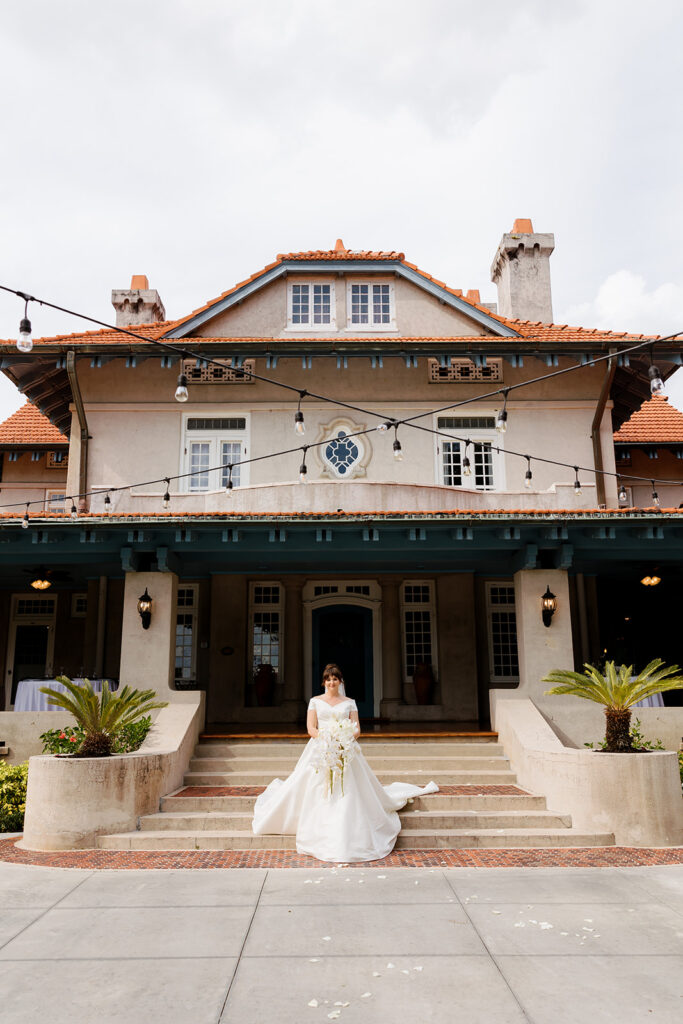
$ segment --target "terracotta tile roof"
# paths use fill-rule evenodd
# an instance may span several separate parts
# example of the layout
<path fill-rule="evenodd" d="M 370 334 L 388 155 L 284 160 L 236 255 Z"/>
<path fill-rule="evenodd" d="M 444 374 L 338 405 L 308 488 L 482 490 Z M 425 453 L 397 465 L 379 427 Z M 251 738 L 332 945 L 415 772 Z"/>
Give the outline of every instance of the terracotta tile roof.
<path fill-rule="evenodd" d="M 76 524 L 91 520 L 113 524 L 131 520 L 138 521 L 147 520 L 161 523 L 182 520 L 211 523 L 217 521 L 247 522 L 260 520 L 286 522 L 326 520 L 370 522 L 382 520 L 400 522 L 459 519 L 492 520 L 524 519 L 554 521 L 587 519 L 596 521 L 620 519 L 648 519 L 665 516 L 683 519 L 683 509 L 676 508 L 653 508 L 573 509 L 455 509 L 420 511 L 409 510 L 405 511 L 398 510 L 278 513 L 248 512 L 161 512 L 81 513 L 76 520 L 67 513 L 29 512 L 32 518 L 70 524 Z M 21 512 L 0 512 L 0 520 L 20 523 L 23 517 L 23 503 Z"/>
<path fill-rule="evenodd" d="M 68 439 L 31 403 L 27 402 L 6 420 L 0 424 L 0 444 L 43 445 L 53 444 L 68 445 Z"/>
<path fill-rule="evenodd" d="M 664 444 L 677 443 L 683 444 L 683 413 L 669 404 L 668 398 L 664 396 L 654 396 L 635 411 L 614 435 L 614 441 L 618 443 L 660 443 Z"/>
<path fill-rule="evenodd" d="M 395 251 L 348 250 L 339 238 L 334 249 L 278 254 L 275 260 L 237 284 L 179 319 L 135 326 L 130 330 L 144 338 L 160 339 L 167 333 L 210 309 L 242 288 L 256 281 L 287 262 L 309 261 L 375 261 L 400 262 L 405 267 L 492 319 L 514 330 L 523 338 L 554 342 L 599 342 L 607 340 L 642 340 L 647 337 L 657 337 L 599 330 L 507 318 L 493 312 L 479 300 L 479 291 L 471 288 L 465 296 L 461 289 L 451 287 L 405 259 L 404 253 Z M 124 347 L 140 343 L 135 339 L 110 329 L 35 339 L 36 344 L 64 344 L 85 345 L 116 344 Z M 468 336 L 464 338 L 400 338 L 406 342 L 417 340 L 451 341 L 473 341 L 481 336 Z M 238 342 L 252 342 L 260 340 L 276 342 L 275 338 L 251 339 L 233 338 L 227 340 Z M 308 335 L 301 339 L 288 338 L 287 341 L 311 341 L 316 339 Z M 227 339 L 202 337 L 201 344 Z M 378 340 L 364 335 L 362 340 L 365 344 Z M 14 348 L 14 341 L 0 341 Z M 182 339 L 173 339 L 173 343 L 182 344 Z M 516 340 L 496 338 L 497 341 Z"/>

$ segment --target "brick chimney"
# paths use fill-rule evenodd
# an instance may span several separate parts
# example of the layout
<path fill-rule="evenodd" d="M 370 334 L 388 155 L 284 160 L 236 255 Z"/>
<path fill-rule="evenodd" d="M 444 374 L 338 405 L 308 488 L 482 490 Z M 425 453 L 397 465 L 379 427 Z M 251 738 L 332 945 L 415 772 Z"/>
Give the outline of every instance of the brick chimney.
<path fill-rule="evenodd" d="M 113 289 L 112 294 L 112 304 L 116 311 L 116 326 L 127 327 L 164 320 L 166 315 L 164 307 L 158 292 L 149 288 L 148 278 L 144 275 L 132 275 L 130 289 Z"/>
<path fill-rule="evenodd" d="M 491 268 L 491 280 L 496 284 L 498 291 L 498 312 L 505 317 L 549 323 L 553 320 L 549 260 L 554 248 L 554 235 L 550 233 L 535 233 L 530 219 L 520 218 L 515 221 L 511 232 L 503 235 Z"/>

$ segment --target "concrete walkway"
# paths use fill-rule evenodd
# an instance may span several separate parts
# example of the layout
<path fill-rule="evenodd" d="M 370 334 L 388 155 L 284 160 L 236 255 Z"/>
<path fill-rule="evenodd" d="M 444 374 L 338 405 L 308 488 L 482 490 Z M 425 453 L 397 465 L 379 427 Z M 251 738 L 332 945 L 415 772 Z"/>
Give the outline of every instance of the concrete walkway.
<path fill-rule="evenodd" d="M 57 869 L 0 863 L 0 1014 L 14 1024 L 88 1024 L 120 1021 L 129 1024 L 272 1024 L 327 1024 L 328 1019 L 347 1024 L 429 1024 L 546 1024 L 615 1024 L 678 1024 L 683 1018 L 683 866 L 587 869 L 387 869 L 128 871 Z"/>

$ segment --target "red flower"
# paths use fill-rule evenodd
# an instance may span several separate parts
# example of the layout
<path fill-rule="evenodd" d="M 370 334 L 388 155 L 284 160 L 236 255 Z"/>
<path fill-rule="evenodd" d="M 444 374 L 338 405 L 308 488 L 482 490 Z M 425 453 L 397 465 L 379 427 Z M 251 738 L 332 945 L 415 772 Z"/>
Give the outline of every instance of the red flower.
<path fill-rule="evenodd" d="M 59 736 L 59 739 L 63 739 L 67 737 L 66 736 L 65 732 L 61 732 Z"/>
<path fill-rule="evenodd" d="M 69 738 L 69 742 L 74 743 L 78 742 L 77 741 L 77 737 L 76 736 L 72 736 Z"/>

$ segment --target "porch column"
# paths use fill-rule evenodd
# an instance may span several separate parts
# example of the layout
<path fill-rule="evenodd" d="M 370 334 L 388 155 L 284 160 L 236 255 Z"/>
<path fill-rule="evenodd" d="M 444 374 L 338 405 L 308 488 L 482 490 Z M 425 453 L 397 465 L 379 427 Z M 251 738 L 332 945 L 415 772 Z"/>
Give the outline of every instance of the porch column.
<path fill-rule="evenodd" d="M 404 702 L 402 698 L 402 669 L 399 592 L 400 580 L 393 577 L 381 578 L 382 596 L 381 623 L 382 633 L 382 697 L 380 705 L 380 714 L 391 719 L 395 708 Z"/>
<path fill-rule="evenodd" d="M 303 627 L 303 609 L 302 596 L 303 580 L 285 577 L 283 581 L 285 592 L 284 638 L 284 663 L 283 667 L 284 681 L 282 704 L 288 706 L 299 718 L 305 714 L 304 701 Z"/>
<path fill-rule="evenodd" d="M 519 688 L 506 692 L 507 697 L 531 698 L 537 703 L 558 698 L 544 698 L 544 692 L 550 686 L 540 680 L 552 669 L 574 669 L 574 663 L 568 578 L 567 570 L 520 570 L 514 575 L 516 617 L 520 682 Z M 541 600 L 548 586 L 557 599 L 557 609 L 548 628 L 543 623 L 541 613 Z"/>
<path fill-rule="evenodd" d="M 175 623 L 176 616 L 177 576 L 173 573 L 151 572 L 128 572 L 125 577 L 120 670 L 120 684 L 140 689 L 154 689 L 163 699 L 172 699 L 176 691 L 172 687 L 174 671 Z M 137 607 L 137 601 L 146 589 L 153 601 L 150 627 L 145 631 Z"/>

